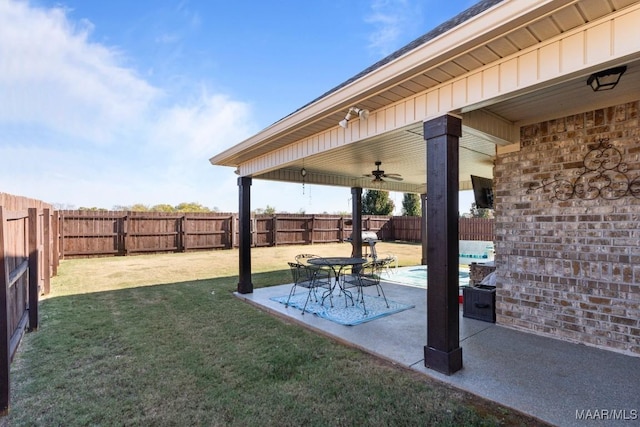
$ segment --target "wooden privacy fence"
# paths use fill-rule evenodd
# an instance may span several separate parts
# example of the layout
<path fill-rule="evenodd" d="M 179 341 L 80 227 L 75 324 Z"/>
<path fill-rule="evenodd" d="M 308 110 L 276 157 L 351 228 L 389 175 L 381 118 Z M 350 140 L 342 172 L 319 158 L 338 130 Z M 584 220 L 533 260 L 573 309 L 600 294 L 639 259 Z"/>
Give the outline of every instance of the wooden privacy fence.
<path fill-rule="evenodd" d="M 58 222 L 59 244 L 61 257 L 124 255 L 153 252 L 180 252 L 192 250 L 232 249 L 238 245 L 238 218 L 236 214 L 204 213 L 192 213 L 184 214 L 153 212 L 58 211 L 56 216 Z M 256 215 L 251 222 L 252 246 L 259 247 L 283 245 L 300 245 L 322 243 L 341 242 L 350 237 L 352 230 L 349 217 L 332 215 L 277 214 L 273 215 Z M 362 230 L 376 232 L 381 240 L 421 241 L 421 217 L 364 216 Z M 460 218 L 460 240 L 493 240 L 493 220 Z"/>
<path fill-rule="evenodd" d="M 276 214 L 278 215 L 258 216 L 252 218 L 252 245 L 258 247 L 284 245 L 302 245 L 320 243 L 330 243 L 341 242 L 350 237 L 352 228 L 349 217 L 324 215 Z M 376 231 L 381 239 L 388 240 L 393 238 L 390 229 L 390 217 L 384 216 L 365 216 L 363 220 L 363 230 L 370 231 Z"/>
<path fill-rule="evenodd" d="M 0 205 L 0 305 L 2 309 L 0 320 L 0 415 L 5 415 L 9 409 L 10 389 L 10 364 L 27 325 L 30 331 L 38 328 L 38 301 L 40 293 L 49 293 L 50 280 L 50 251 L 51 245 L 49 209 L 44 209 L 40 214 L 36 208 L 11 212 Z"/>
<path fill-rule="evenodd" d="M 494 219 L 474 218 L 461 218 L 459 228 L 459 240 L 471 240 L 490 241 L 494 241 L 495 236 Z"/>
<path fill-rule="evenodd" d="M 459 240 L 494 241 L 494 219 L 474 218 L 459 218 Z M 421 225 L 422 217 L 398 216 L 393 218 L 393 235 L 396 240 L 415 242 L 420 242 L 422 234 Z"/>
<path fill-rule="evenodd" d="M 421 223 L 423 219 L 422 217 L 408 216 L 403 216 L 401 217 L 393 217 L 393 231 L 395 239 L 398 240 L 412 242 L 421 242 L 422 230 Z"/>
<path fill-rule="evenodd" d="M 0 416 L 8 413 L 10 397 L 10 364 L 25 330 L 36 330 L 38 326 L 38 295 L 50 292 L 50 278 L 55 275 L 58 263 L 57 248 L 57 222 L 53 218 L 51 206 L 41 201 L 24 197 L 0 193 L 0 304 L 2 308 L 0 316 Z"/>
<path fill-rule="evenodd" d="M 62 257 L 108 255 L 125 255 L 137 253 L 160 252 L 177 252 L 200 249 L 223 249 L 233 247 L 233 243 L 237 219 L 233 214 L 210 214 L 196 213 L 182 214 L 155 212 L 122 212 L 114 211 L 106 212 L 84 211 L 58 211 L 60 252 Z"/>

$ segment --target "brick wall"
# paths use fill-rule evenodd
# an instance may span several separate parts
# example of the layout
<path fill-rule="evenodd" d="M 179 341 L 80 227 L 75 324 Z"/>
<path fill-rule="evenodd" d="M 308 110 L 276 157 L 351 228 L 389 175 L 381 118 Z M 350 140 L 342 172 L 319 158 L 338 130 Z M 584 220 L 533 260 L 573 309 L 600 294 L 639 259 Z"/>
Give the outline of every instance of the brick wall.
<path fill-rule="evenodd" d="M 498 270 L 496 301 L 497 322 L 512 327 L 630 354 L 640 355 L 640 134 L 638 101 L 521 127 L 520 151 L 498 157 L 495 168 L 496 224 L 496 263 Z M 604 138 L 611 148 L 596 148 Z M 606 186 L 608 177 L 615 186 Z"/>

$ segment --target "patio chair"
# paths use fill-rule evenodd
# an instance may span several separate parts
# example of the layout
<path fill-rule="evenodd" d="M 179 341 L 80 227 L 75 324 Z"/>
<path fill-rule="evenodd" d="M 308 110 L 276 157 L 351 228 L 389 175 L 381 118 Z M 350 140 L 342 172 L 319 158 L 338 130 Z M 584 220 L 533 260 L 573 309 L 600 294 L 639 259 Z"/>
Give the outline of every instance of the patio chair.
<path fill-rule="evenodd" d="M 317 258 L 318 256 L 319 255 L 311 254 L 299 254 L 295 256 L 295 259 L 296 263 L 307 265 L 308 264 L 307 261 L 309 258 Z"/>
<path fill-rule="evenodd" d="M 318 273 L 319 278 L 329 281 L 331 280 L 332 269 L 328 266 L 316 266 L 318 265 L 312 267 L 319 270 Z M 314 254 L 299 254 L 295 256 L 295 262 L 306 266 L 310 266 L 307 259 L 314 258 L 319 258 L 319 256 Z"/>
<path fill-rule="evenodd" d="M 312 293 L 316 302 L 318 301 L 317 290 L 319 288 L 325 288 L 329 293 L 331 289 L 331 282 L 323 277 L 319 277 L 319 273 L 322 273 L 321 270 L 312 266 L 293 262 L 288 262 L 294 282 L 285 306 L 288 307 L 291 299 L 298 287 L 306 288 L 309 291 L 302 310 L 303 316 Z"/>
<path fill-rule="evenodd" d="M 381 267 L 382 271 L 386 272 L 388 277 L 392 275 L 398 267 L 398 258 L 395 254 L 384 254 L 384 257 L 378 259 L 382 262 Z"/>
<path fill-rule="evenodd" d="M 378 293 L 378 297 L 382 296 L 388 309 L 389 305 L 380 282 L 380 275 L 385 267 L 393 261 L 390 257 L 386 259 L 370 261 L 362 265 L 359 270 L 353 270 L 351 274 L 347 275 L 343 278 L 345 288 L 350 287 L 357 287 L 357 292 L 356 301 L 362 303 L 365 316 L 367 313 L 364 296 L 364 288 L 375 286 Z"/>

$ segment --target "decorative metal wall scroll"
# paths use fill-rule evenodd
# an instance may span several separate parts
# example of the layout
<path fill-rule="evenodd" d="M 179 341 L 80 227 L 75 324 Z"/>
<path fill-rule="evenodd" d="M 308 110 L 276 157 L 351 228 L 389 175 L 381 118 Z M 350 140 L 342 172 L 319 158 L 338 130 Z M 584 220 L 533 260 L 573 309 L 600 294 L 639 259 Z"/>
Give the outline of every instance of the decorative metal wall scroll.
<path fill-rule="evenodd" d="M 610 143 L 608 139 L 600 139 L 598 146 L 587 153 L 583 160 L 583 166 L 575 172 L 576 178 L 572 180 L 568 178 L 563 178 L 559 172 L 551 179 L 543 179 L 541 185 L 530 183 L 527 195 L 542 188 L 546 191 L 552 191 L 553 193 L 549 200 L 568 200 L 574 198 L 589 200 L 600 198 L 608 200 L 616 200 L 629 195 L 640 199 L 640 176 L 632 179 L 628 174 L 628 165 L 622 161 L 622 153 Z"/>

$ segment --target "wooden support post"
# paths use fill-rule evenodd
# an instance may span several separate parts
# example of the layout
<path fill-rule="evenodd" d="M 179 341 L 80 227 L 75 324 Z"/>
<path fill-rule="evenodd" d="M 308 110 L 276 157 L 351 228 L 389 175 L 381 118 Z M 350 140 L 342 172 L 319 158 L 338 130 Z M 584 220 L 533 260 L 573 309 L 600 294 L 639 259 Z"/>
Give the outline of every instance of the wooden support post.
<path fill-rule="evenodd" d="M 251 216 L 250 191 L 252 180 L 250 177 L 238 177 L 239 197 L 239 281 L 237 289 L 240 294 L 253 293 L 253 285 L 251 279 Z"/>
<path fill-rule="evenodd" d="M 429 265 L 428 272 L 427 313 L 427 344 L 424 349 L 425 366 L 447 375 L 451 375 L 462 368 L 462 349 L 459 342 L 459 280 L 458 239 L 459 139 L 462 133 L 461 119 L 450 115 L 445 115 L 424 123 L 424 136 L 427 146 L 427 192 L 429 199 L 427 207 L 428 255 Z"/>

